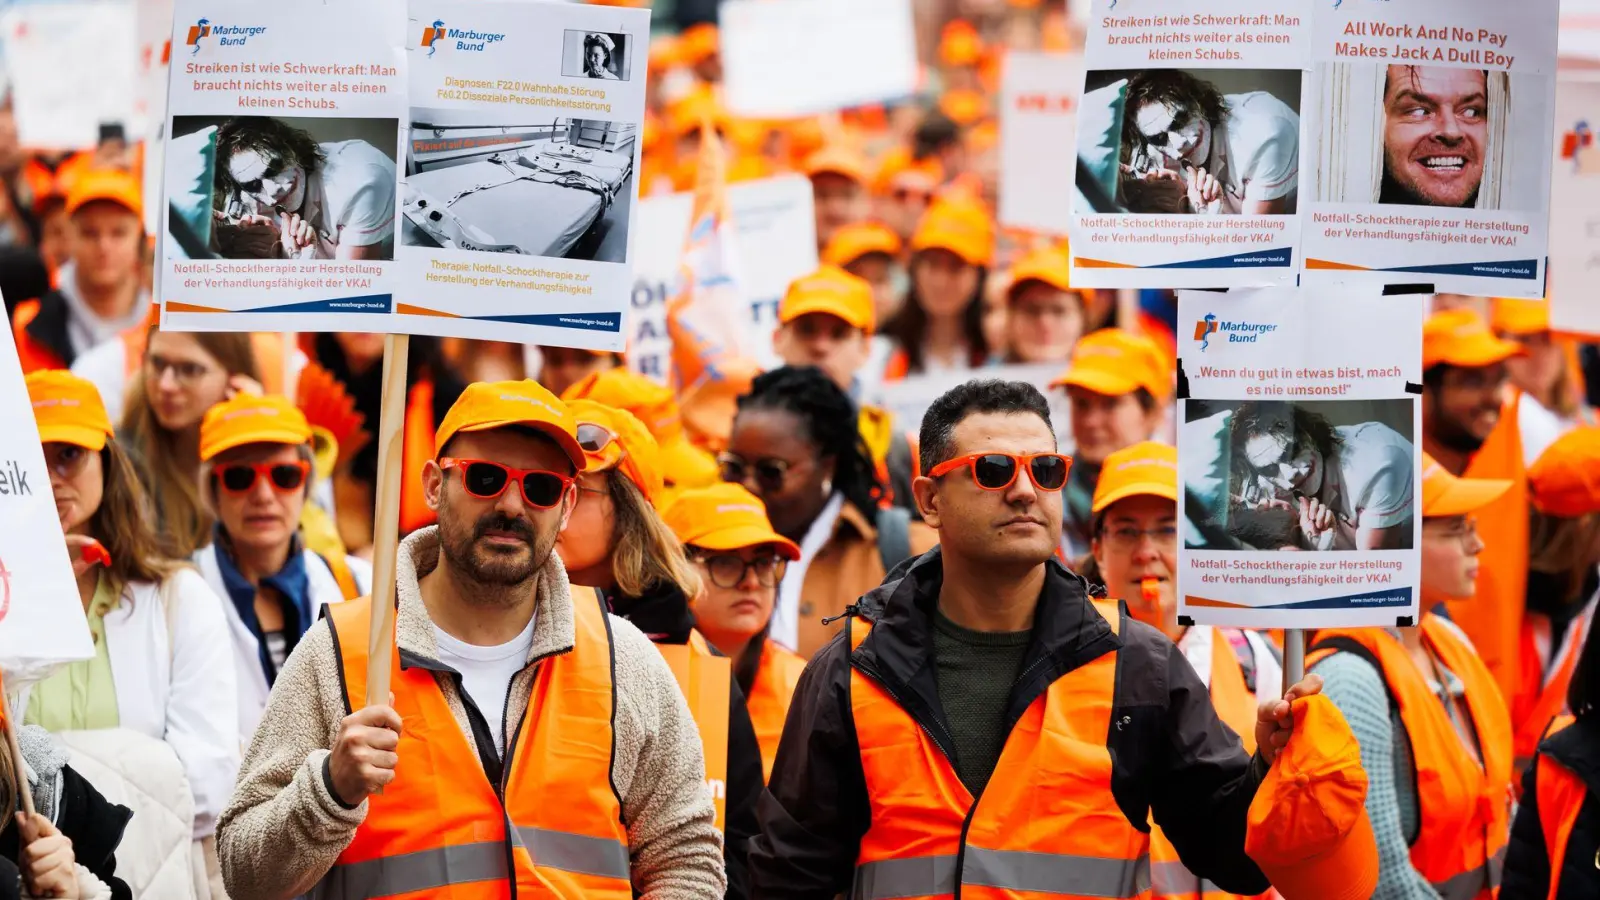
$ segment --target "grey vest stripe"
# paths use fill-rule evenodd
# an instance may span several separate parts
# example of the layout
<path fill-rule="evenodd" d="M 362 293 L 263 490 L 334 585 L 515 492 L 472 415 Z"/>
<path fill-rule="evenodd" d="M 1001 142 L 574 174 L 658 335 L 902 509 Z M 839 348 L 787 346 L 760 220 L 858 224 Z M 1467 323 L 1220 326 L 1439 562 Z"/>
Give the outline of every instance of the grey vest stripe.
<path fill-rule="evenodd" d="M 460 884 L 507 878 L 505 846 L 502 841 L 462 844 L 357 862 L 334 865 L 310 893 L 311 900 L 361 900 Z"/>
<path fill-rule="evenodd" d="M 962 876 L 963 884 L 1023 891 L 1032 891 L 1104 898 L 1131 898 L 1148 889 L 1152 883 L 1148 856 L 1132 859 L 1115 859 L 1019 851 L 991 850 L 968 846 Z"/>
<path fill-rule="evenodd" d="M 1469 871 L 1461 873 L 1441 883 L 1433 885 L 1442 900 L 1470 900 L 1483 891 L 1500 885 L 1504 866 L 1506 847 L 1502 847 L 1486 864 Z"/>
<path fill-rule="evenodd" d="M 1202 881 L 1190 871 L 1180 860 L 1151 862 L 1151 883 L 1155 893 L 1159 895 L 1192 897 L 1203 892 Z"/>
<path fill-rule="evenodd" d="M 947 894 L 954 893 L 956 857 L 951 855 L 890 859 L 869 863 L 856 867 L 851 900 L 890 900 L 897 898 Z"/>
<path fill-rule="evenodd" d="M 535 866 L 543 867 L 602 877 L 629 880 L 631 875 L 629 851 L 626 845 L 615 840 L 525 826 L 517 826 L 512 832 L 515 845 L 527 850 Z"/>

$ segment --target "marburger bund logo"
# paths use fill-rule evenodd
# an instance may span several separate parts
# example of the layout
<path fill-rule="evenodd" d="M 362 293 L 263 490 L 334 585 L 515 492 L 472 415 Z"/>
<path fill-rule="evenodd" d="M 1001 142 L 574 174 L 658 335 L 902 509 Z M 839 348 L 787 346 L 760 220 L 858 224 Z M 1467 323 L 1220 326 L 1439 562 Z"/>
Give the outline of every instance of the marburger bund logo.
<path fill-rule="evenodd" d="M 189 28 L 185 43 L 192 48 L 191 55 L 197 55 L 201 48 L 203 39 L 215 36 L 218 46 L 244 46 L 250 38 L 265 34 L 267 27 L 261 26 L 213 25 L 208 18 L 201 18 Z"/>
<path fill-rule="evenodd" d="M 1257 343 L 1260 335 L 1269 333 L 1278 329 L 1279 325 L 1238 321 L 1221 320 L 1215 314 L 1209 313 L 1196 324 L 1193 338 L 1201 344 L 1200 348 L 1202 352 L 1208 349 L 1210 336 L 1214 334 L 1226 333 L 1228 343 Z"/>
<path fill-rule="evenodd" d="M 505 40 L 506 34 L 447 27 L 443 20 L 435 20 L 432 24 L 423 28 L 420 46 L 428 49 L 428 56 L 432 57 L 439 47 L 442 40 L 445 48 L 463 52 L 484 52 L 488 46 Z"/>

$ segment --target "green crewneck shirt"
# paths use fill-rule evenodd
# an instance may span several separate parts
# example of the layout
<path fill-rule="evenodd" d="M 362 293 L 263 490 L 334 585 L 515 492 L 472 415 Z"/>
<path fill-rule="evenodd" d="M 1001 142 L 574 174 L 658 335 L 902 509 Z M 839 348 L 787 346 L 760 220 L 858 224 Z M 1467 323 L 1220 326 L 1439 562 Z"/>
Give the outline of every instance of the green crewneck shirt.
<path fill-rule="evenodd" d="M 934 635 L 935 667 L 939 697 L 955 743 L 956 773 L 974 798 L 981 795 L 997 764 L 1007 736 L 1004 726 L 1006 704 L 1031 639 L 1031 631 L 1011 632 L 979 632 L 955 624 L 941 612 L 935 612 Z"/>

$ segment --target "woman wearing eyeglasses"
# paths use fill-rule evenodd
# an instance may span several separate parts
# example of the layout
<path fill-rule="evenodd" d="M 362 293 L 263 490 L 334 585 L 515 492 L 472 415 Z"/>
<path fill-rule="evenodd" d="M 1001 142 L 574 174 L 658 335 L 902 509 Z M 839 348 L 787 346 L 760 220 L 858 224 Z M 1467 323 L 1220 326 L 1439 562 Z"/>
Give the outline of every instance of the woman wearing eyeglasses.
<path fill-rule="evenodd" d="M 170 809 L 189 806 L 189 798 L 178 798 L 151 784 L 182 771 L 192 795 L 194 840 L 209 839 L 233 786 L 239 762 L 237 695 L 226 622 L 215 598 L 200 576 L 168 553 L 152 527 L 147 500 L 93 385 L 65 371 L 40 371 L 26 379 L 57 510 L 95 647 L 95 657 L 63 667 L 32 689 L 23 719 L 53 732 L 99 732 L 105 737 L 73 741 L 78 750 L 118 761 L 117 772 L 138 783 L 139 791 L 127 794 Z"/>
<path fill-rule="evenodd" d="M 696 629 L 689 601 L 701 591 L 700 579 L 678 540 L 654 506 L 665 490 L 661 450 L 644 425 L 632 414 L 588 400 L 569 400 L 566 405 L 577 425 L 577 438 L 586 456 L 586 469 L 575 478 L 580 497 L 556 545 L 572 585 L 590 587 L 613 613 L 628 620 L 653 641 L 674 670 L 704 741 L 707 780 L 718 809 L 718 826 L 723 830 L 729 899 L 747 897 L 746 860 L 748 842 L 757 834 L 755 807 L 763 786 L 761 755 L 744 698 L 727 660 L 714 653 Z M 582 592 L 574 587 L 574 602 L 582 602 Z"/>
<path fill-rule="evenodd" d="M 1488 898 L 1499 885 L 1500 861 L 1507 845 L 1513 772 L 1512 730 L 1508 708 L 1491 674 L 1462 630 L 1439 612 L 1447 601 L 1473 599 L 1483 542 L 1478 535 L 1474 516 L 1510 489 L 1511 481 L 1457 478 L 1424 453 L 1422 478 L 1421 622 L 1415 627 L 1319 630 L 1313 637 L 1306 664 L 1325 680 L 1324 693 L 1340 708 L 1359 742 L 1363 767 L 1369 778 L 1366 806 L 1377 841 L 1380 861 L 1377 897 Z"/>
<path fill-rule="evenodd" d="M 331 560 L 305 547 L 300 531 L 301 512 L 312 489 L 312 431 L 303 413 L 282 396 L 241 394 L 208 410 L 200 429 L 201 492 L 205 508 L 217 519 L 212 542 L 194 554 L 194 562 L 222 603 L 232 637 L 239 691 L 239 737 L 244 746 L 253 736 L 279 669 L 325 605 L 354 599 L 370 592 L 370 565 L 351 556 Z"/>
<path fill-rule="evenodd" d="M 1240 735 L 1247 751 L 1255 751 L 1254 728 L 1259 704 L 1282 696 L 1282 670 L 1277 651 L 1262 633 L 1201 625 L 1179 626 L 1176 611 L 1178 459 L 1176 448 L 1149 440 L 1108 454 L 1100 468 L 1091 503 L 1091 555 L 1077 568 L 1092 583 L 1104 584 L 1111 597 L 1126 601 L 1134 618 L 1156 627 L 1173 639 L 1207 688 L 1218 717 Z M 1184 866 L 1170 840 L 1156 827 L 1151 838 L 1151 873 L 1155 896 L 1167 900 L 1221 900 L 1235 896 L 1207 886 Z"/>
<path fill-rule="evenodd" d="M 761 501 L 740 485 L 725 483 L 684 492 L 663 512 L 664 519 L 685 546 L 686 553 L 699 570 L 703 587 L 693 604 L 695 626 L 717 649 L 733 659 L 733 675 L 744 695 L 761 753 L 764 778 L 770 774 L 792 696 L 806 662 L 795 654 L 766 639 L 777 591 L 789 564 L 800 557 L 799 547 L 773 530 Z"/>
<path fill-rule="evenodd" d="M 800 547 L 800 557 L 779 587 L 768 637 L 807 660 L 842 627 L 830 618 L 841 615 L 847 605 L 881 583 L 888 571 L 908 556 L 922 554 L 938 543 L 937 535 L 925 525 L 881 507 L 884 490 L 858 428 L 858 413 L 847 395 L 820 368 L 782 367 L 755 377 L 749 394 L 741 395 L 728 446 L 719 458 L 722 480 L 742 484 L 763 501 L 774 530 Z"/>

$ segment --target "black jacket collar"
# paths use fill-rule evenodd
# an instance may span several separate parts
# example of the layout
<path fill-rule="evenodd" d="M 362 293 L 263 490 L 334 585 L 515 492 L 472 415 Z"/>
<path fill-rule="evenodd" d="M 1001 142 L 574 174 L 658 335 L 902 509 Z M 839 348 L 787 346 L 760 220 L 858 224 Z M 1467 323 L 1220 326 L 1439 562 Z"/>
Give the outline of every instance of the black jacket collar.
<path fill-rule="evenodd" d="M 1591 793 L 1600 795 L 1600 717 L 1591 716 L 1579 720 L 1546 739 L 1540 750 L 1577 775 L 1588 787 Z"/>

